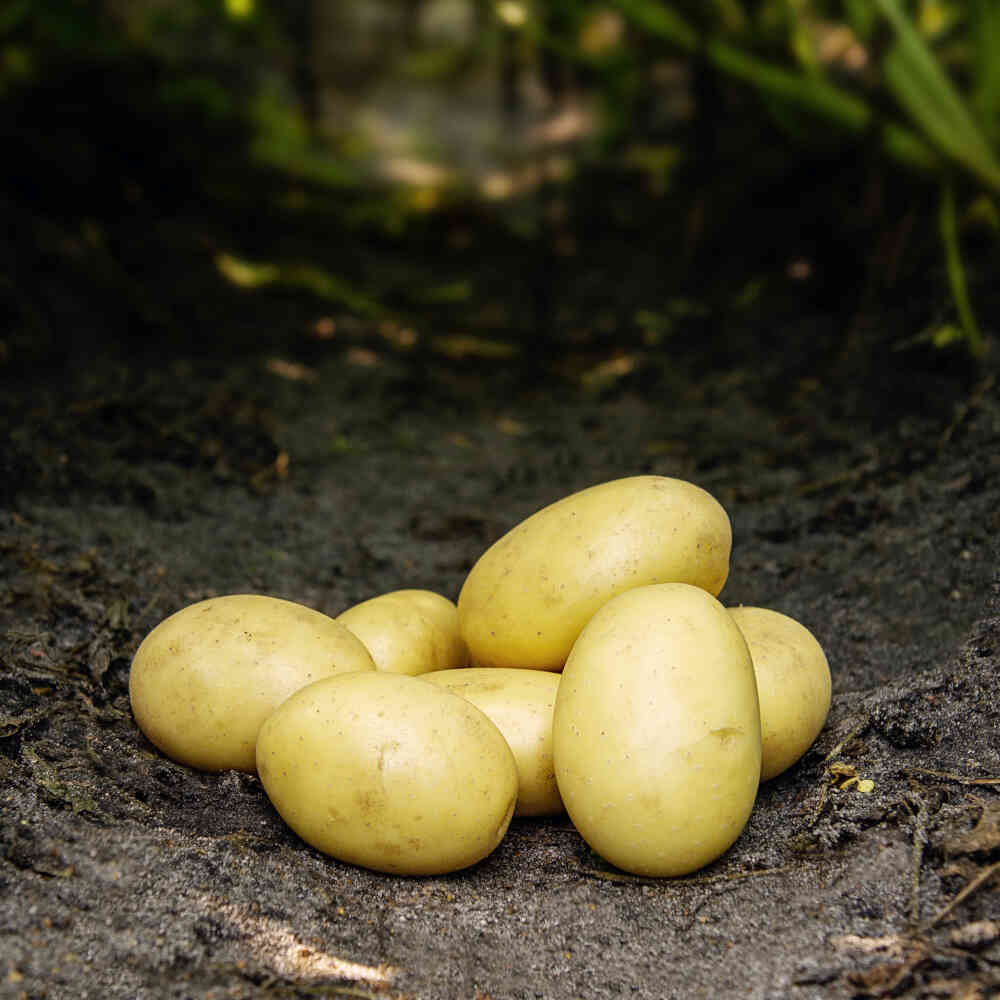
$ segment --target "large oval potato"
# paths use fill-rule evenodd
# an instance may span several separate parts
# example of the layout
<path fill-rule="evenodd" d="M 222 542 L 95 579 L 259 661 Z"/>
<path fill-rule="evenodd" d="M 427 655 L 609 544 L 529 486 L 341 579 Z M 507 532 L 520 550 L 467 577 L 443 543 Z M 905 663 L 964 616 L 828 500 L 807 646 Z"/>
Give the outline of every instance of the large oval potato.
<path fill-rule="evenodd" d="M 832 684 L 828 662 L 820 644 L 808 629 L 788 616 L 765 608 L 741 606 L 729 608 L 749 647 L 757 678 L 762 728 L 762 781 L 775 777 L 800 759 L 819 734 L 825 722 L 830 708 Z"/>
<path fill-rule="evenodd" d="M 294 694 L 262 725 L 257 746 L 257 766 L 264 788 L 281 817 L 307 843 L 340 860 L 383 872 L 412 875 L 442 874 L 472 865 L 490 853 L 502 840 L 513 814 L 517 795 L 517 770 L 513 755 L 496 726 L 476 706 L 445 689 L 405 675 L 377 672 L 334 677 L 314 683 Z"/>
<path fill-rule="evenodd" d="M 254 774 L 256 737 L 262 722 L 289 696 L 310 682 L 344 671 L 375 671 L 375 665 L 365 646 L 348 629 L 322 613 L 296 603 L 262 595 L 244 594 L 211 598 L 186 607 L 165 619 L 144 638 L 132 661 L 129 682 L 131 706 L 140 729 L 155 746 L 174 761 L 204 770 L 238 769 Z"/>
<path fill-rule="evenodd" d="M 513 752 L 518 767 L 519 787 L 515 816 L 557 815 L 564 811 L 555 778 L 552 751 L 552 720 L 560 675 L 542 671 L 513 668 L 465 668 L 433 672 L 422 675 L 423 680 L 437 684 L 465 698 L 486 714 L 497 726 Z"/>
<path fill-rule="evenodd" d="M 463 667 L 467 664 L 467 649 L 459 633 L 457 608 L 448 598 L 428 590 L 404 589 L 386 593 L 357 604 L 338 615 L 336 620 L 351 630 L 367 647 L 379 670 L 416 676 L 431 671 Z"/>
<path fill-rule="evenodd" d="M 604 483 L 571 495 L 539 511 L 508 532 L 482 555 L 467 577 L 457 601 L 461 634 L 469 649 L 471 665 L 560 670 L 577 636 L 595 611 L 615 595 L 639 586 L 665 582 L 685 582 L 717 595 L 727 578 L 732 538 L 729 519 L 723 507 L 708 493 L 690 482 L 659 476 L 636 476 Z"/>
<path fill-rule="evenodd" d="M 742 634 L 723 606 L 704 590 L 685 584 L 660 584 L 633 589 L 612 599 L 598 611 L 581 633 L 566 664 L 557 695 L 553 726 L 555 771 L 562 798 L 570 818 L 590 847 L 615 866 L 641 876 L 679 876 L 708 864 L 728 849 L 744 828 L 757 794 L 761 757 L 760 720 L 753 665 Z"/>

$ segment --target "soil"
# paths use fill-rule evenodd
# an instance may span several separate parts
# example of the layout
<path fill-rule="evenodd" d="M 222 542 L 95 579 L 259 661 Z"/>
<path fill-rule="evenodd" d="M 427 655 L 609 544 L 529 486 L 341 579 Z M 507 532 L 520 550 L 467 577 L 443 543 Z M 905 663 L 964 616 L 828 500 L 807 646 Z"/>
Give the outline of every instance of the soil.
<path fill-rule="evenodd" d="M 125 267 L 89 298 L 75 243 L 21 265 L 37 277 L 6 347 L 0 410 L 6 423 L 0 520 L 2 654 L 0 726 L 0 996 L 34 998 L 365 997 L 480 1000 L 642 998 L 987 997 L 1000 991 L 1000 725 L 997 539 L 1000 528 L 1000 420 L 996 352 L 973 364 L 960 352 L 899 345 L 912 326 L 902 294 L 870 313 L 868 329 L 852 339 L 826 309 L 729 317 L 717 327 L 681 312 L 672 336 L 657 345 L 632 335 L 462 340 L 455 312 L 410 313 L 413 329 L 288 288 L 228 289 L 210 264 L 220 235 L 201 217 L 142 240 L 142 220 L 114 231 Z M 254 776 L 196 773 L 161 756 L 135 727 L 128 701 L 129 662 L 143 636 L 167 614 L 209 595 L 251 591 L 289 598 L 330 614 L 384 590 L 424 586 L 453 598 L 482 550 L 534 509 L 586 485 L 641 472 L 688 478 L 711 491 L 730 512 L 736 543 L 723 601 L 772 607 L 806 623 L 826 649 L 834 678 L 833 710 L 815 746 L 788 772 L 762 786 L 749 826 L 725 856 L 692 877 L 656 880 L 623 875 L 591 852 L 567 819 L 515 821 L 497 851 L 473 868 L 440 878 L 396 878 L 345 865 L 304 845 L 279 819 Z M 476 263 L 484 276 L 509 248 L 498 238 Z M 157 299 L 110 291 L 172 286 Z"/>

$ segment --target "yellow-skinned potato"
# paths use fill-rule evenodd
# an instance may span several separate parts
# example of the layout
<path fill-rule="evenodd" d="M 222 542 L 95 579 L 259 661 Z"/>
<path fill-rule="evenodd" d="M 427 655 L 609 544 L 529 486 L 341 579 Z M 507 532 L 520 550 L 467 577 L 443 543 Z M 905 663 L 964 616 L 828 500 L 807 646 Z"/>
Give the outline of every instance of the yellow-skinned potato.
<path fill-rule="evenodd" d="M 431 671 L 461 667 L 467 664 L 467 649 L 459 633 L 457 610 L 454 603 L 445 597 L 429 590 L 405 589 L 390 592 L 367 600 L 342 612 L 336 620 L 351 630 L 367 647 L 379 670 L 416 676 Z"/>
<path fill-rule="evenodd" d="M 288 696 L 313 681 L 342 672 L 375 670 L 374 662 L 362 643 L 346 628 L 322 613 L 296 603 L 262 595 L 244 594 L 213 598 L 188 606 L 165 619 L 146 636 L 132 660 L 129 683 L 130 699 L 137 724 L 150 741 L 172 760 L 203 770 L 237 769 L 251 773 L 255 772 L 255 744 L 260 725 Z"/>
<path fill-rule="evenodd" d="M 512 668 L 467 668 L 426 673 L 421 679 L 440 685 L 465 698 L 481 710 L 495 723 L 510 747 L 517 763 L 519 782 L 516 816 L 558 815 L 564 811 L 555 778 L 552 753 L 552 718 L 560 676 L 549 672 Z"/>
<path fill-rule="evenodd" d="M 388 873 L 410 875 L 442 874 L 470 866 L 488 855 L 502 840 L 513 814 L 517 792 L 517 771 L 513 755 L 496 726 L 473 704 L 441 687 L 413 677 L 377 671 L 329 678 L 298 691 L 264 723 L 257 743 L 257 766 L 266 793 L 282 818 L 304 841 L 339 860 Z"/>
<path fill-rule="evenodd" d="M 819 734 L 827 718 L 831 700 L 831 675 L 826 657 L 820 644 L 808 629 L 790 617 L 770 609 L 739 606 L 728 610 L 741 630 L 750 650 L 756 673 L 760 704 L 763 747 L 761 781 L 768 780 L 780 774 L 800 759 Z"/>
<path fill-rule="evenodd" d="M 633 589 L 612 599 L 598 611 L 581 633 L 566 664 L 558 690 L 553 726 L 555 770 L 560 792 L 570 818 L 590 847 L 611 863 L 628 872 L 649 876 L 679 876 L 705 866 L 727 850 L 743 830 L 756 798 L 761 762 L 760 719 L 753 665 L 744 639 L 726 609 L 704 590 L 685 584 L 660 584 Z"/>
<path fill-rule="evenodd" d="M 457 601 L 461 634 L 468 647 L 472 666 L 500 666 L 552 670 L 561 669 L 577 636 L 594 613 L 613 596 L 638 586 L 667 582 L 685 582 L 717 595 L 727 578 L 732 537 L 729 519 L 724 509 L 708 492 L 686 481 L 658 476 L 636 476 L 604 483 L 571 495 L 535 513 L 502 537 L 481 556 L 468 575 Z"/>

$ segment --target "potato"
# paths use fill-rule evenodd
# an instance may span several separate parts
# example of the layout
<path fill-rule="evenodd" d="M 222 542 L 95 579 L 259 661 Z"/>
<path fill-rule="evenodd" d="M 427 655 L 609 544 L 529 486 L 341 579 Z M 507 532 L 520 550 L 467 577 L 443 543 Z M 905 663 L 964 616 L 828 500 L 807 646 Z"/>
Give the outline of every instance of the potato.
<path fill-rule="evenodd" d="M 517 764 L 519 783 L 516 816 L 558 815 L 564 811 L 554 776 L 552 752 L 552 720 L 559 675 L 542 671 L 511 668 L 464 668 L 422 674 L 422 679 L 442 686 L 465 698 L 486 714 L 497 726 L 513 752 Z"/>
<path fill-rule="evenodd" d="M 831 676 L 827 660 L 822 648 L 810 631 L 793 619 L 778 612 L 763 608 L 739 606 L 728 609 L 742 632 L 750 650 L 756 674 L 760 705 L 762 732 L 762 781 L 772 779 L 798 761 L 815 740 L 825 723 L 831 702 Z"/>
<path fill-rule="evenodd" d="M 258 771 L 267 794 L 283 819 L 304 841 L 340 860 L 382 872 L 411 875 L 443 874 L 472 865 L 493 851 L 505 834 L 514 811 L 517 792 L 517 771 L 514 757 L 496 726 L 470 702 L 437 685 L 404 675 L 376 672 L 331 677 L 308 686 L 288 699 L 261 727 L 257 749 Z"/>
<path fill-rule="evenodd" d="M 637 476 L 604 483 L 571 495 L 539 511 L 508 532 L 483 554 L 467 576 L 457 603 L 461 633 L 469 648 L 471 665 L 560 670 L 578 634 L 597 609 L 615 595 L 638 586 L 664 582 L 686 582 L 717 595 L 727 578 L 731 545 L 731 526 L 726 512 L 710 494 L 686 481 L 656 476 Z"/>
<path fill-rule="evenodd" d="M 727 610 L 705 590 L 686 584 L 674 583 L 639 587 L 613 598 L 597 612 L 576 641 L 560 681 L 553 723 L 554 762 L 558 786 L 570 818 L 590 847 L 612 864 L 631 873 L 649 876 L 680 876 L 708 864 L 729 848 L 743 830 L 756 797 L 761 761 L 760 719 L 753 667 L 747 645 Z"/>
<path fill-rule="evenodd" d="M 405 589 L 382 594 L 352 607 L 338 615 L 336 620 L 351 630 L 367 647 L 379 670 L 411 675 L 417 675 L 436 670 L 464 667 L 467 662 L 467 650 L 459 633 L 457 610 L 453 602 L 441 595 L 427 590 Z"/>
<path fill-rule="evenodd" d="M 203 770 L 237 769 L 251 773 L 255 772 L 255 744 L 260 725 L 288 696 L 312 681 L 344 671 L 374 671 L 375 665 L 364 645 L 349 630 L 326 615 L 299 604 L 267 596 L 247 594 L 212 598 L 186 607 L 161 622 L 144 638 L 133 659 L 129 681 L 132 709 L 140 729 L 155 746 L 173 760 Z"/>

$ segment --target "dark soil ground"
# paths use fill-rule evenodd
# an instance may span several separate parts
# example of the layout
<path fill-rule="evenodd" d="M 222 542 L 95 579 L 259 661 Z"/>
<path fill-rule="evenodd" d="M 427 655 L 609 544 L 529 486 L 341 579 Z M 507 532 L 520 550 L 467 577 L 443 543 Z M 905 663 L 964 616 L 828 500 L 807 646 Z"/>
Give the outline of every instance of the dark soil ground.
<path fill-rule="evenodd" d="M 20 263 L 15 332 L 7 339 L 0 409 L 4 422 L 0 589 L 0 996 L 35 998 L 367 997 L 480 1000 L 642 998 L 987 997 L 1000 991 L 1000 726 L 997 537 L 1000 526 L 1000 429 L 996 353 L 979 365 L 919 346 L 896 349 L 912 330 L 905 307 L 872 308 L 868 331 L 852 339 L 822 310 L 724 321 L 708 330 L 695 315 L 662 344 L 581 350 L 565 342 L 517 340 L 511 358 L 462 357 L 461 341 L 430 346 L 434 332 L 459 332 L 428 311 L 416 342 L 383 320 L 357 320 L 303 292 L 227 290 L 205 259 L 177 263 L 196 243 L 190 222 L 143 240 L 142 222 L 115 231 L 127 275 L 72 268 L 87 249 L 35 229 Z M 281 823 L 254 777 L 195 773 L 160 756 L 135 728 L 126 694 L 130 659 L 144 635 L 167 614 L 208 595 L 252 591 L 293 599 L 332 614 L 384 590 L 423 586 L 453 597 L 481 550 L 529 513 L 576 488 L 641 471 L 687 478 L 712 491 L 731 513 L 736 544 L 724 601 L 773 607 L 807 624 L 826 648 L 834 679 L 833 711 L 814 748 L 791 770 L 763 787 L 749 825 L 731 851 L 688 879 L 649 880 L 616 873 L 589 851 L 567 820 L 515 821 L 499 849 L 476 867 L 447 877 L 399 879 L 346 866 L 307 847 Z M 112 292 L 170 284 L 166 312 L 144 295 Z M 628 356 L 582 380 L 571 373 Z M 851 777 L 875 782 L 866 795 Z"/>

